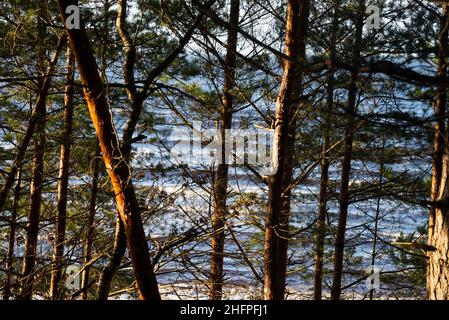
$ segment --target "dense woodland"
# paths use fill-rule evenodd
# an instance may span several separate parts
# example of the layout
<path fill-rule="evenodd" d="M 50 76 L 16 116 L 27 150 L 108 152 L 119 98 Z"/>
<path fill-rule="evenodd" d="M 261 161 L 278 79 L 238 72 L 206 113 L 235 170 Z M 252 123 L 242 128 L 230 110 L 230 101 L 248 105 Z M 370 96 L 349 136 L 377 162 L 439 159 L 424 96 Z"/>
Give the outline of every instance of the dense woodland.
<path fill-rule="evenodd" d="M 446 0 L 95 0 L 8 0 L 0 2 L 0 289 L 3 299 L 31 300 L 182 299 L 333 299 L 449 299 L 449 122 L 448 111 L 449 5 Z M 180 145 L 207 155 L 199 159 L 181 159 Z M 258 157 L 250 155 L 255 145 L 247 133 L 257 132 Z M 228 143 L 228 132 L 241 141 Z M 266 155 L 270 163 L 257 162 Z"/>

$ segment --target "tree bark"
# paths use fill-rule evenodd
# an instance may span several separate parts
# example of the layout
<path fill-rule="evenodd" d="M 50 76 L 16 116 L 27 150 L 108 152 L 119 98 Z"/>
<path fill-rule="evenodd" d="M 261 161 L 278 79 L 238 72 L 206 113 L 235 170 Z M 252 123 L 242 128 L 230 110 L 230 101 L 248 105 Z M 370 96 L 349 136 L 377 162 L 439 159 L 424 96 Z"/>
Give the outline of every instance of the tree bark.
<path fill-rule="evenodd" d="M 94 226 L 96 210 L 96 203 L 98 191 L 99 165 L 99 158 L 100 156 L 98 148 L 94 155 L 93 164 L 93 168 L 90 199 L 88 215 L 86 225 L 86 232 L 83 249 L 83 261 L 84 265 L 87 265 L 90 261 L 92 257 L 92 248 L 94 232 Z M 83 290 L 81 296 L 82 300 L 87 300 L 87 289 L 89 282 L 90 266 L 86 266 L 85 268 L 82 273 L 81 283 L 81 287 Z"/>
<path fill-rule="evenodd" d="M 428 244 L 435 247 L 437 251 L 429 252 L 429 258 L 427 262 L 427 295 L 428 299 L 437 300 L 449 300 L 449 231 L 447 218 L 448 212 L 448 208 L 440 208 L 432 206 L 429 213 L 428 234 Z M 434 145 L 433 166 L 431 186 L 431 201 L 437 201 L 447 197 L 448 189 L 446 184 L 448 171 L 447 162 L 448 153 L 446 135 L 446 123 L 447 93 L 445 87 L 438 87 L 435 108 L 435 113 L 437 120 L 434 127 Z M 442 1 L 442 14 L 440 18 L 440 31 L 438 39 L 439 52 L 438 59 L 438 68 L 437 72 L 438 76 L 446 76 L 447 72 L 447 58 L 449 54 L 448 38 L 449 18 L 448 4 Z"/>
<path fill-rule="evenodd" d="M 341 295 L 341 286 L 343 270 L 343 265 L 345 238 L 349 200 L 349 185 L 353 147 L 353 143 L 354 125 L 355 121 L 354 114 L 356 110 L 357 98 L 357 83 L 359 75 L 356 69 L 351 74 L 351 78 L 348 93 L 348 105 L 345 116 L 345 128 L 344 151 L 342 163 L 342 169 L 340 189 L 340 204 L 338 224 L 336 234 L 334 260 L 333 281 L 331 291 L 331 300 L 339 300 Z M 359 63 L 362 39 L 365 9 L 365 0 L 359 0 L 357 11 L 357 15 L 355 23 L 355 38 L 352 57 L 356 65 Z"/>
<path fill-rule="evenodd" d="M 46 122 L 46 102 L 42 101 L 42 106 L 39 110 L 39 114 L 36 125 L 36 134 L 34 140 L 34 147 L 32 165 L 32 179 L 30 187 L 30 208 L 28 216 L 28 222 L 26 228 L 26 236 L 23 263 L 22 266 L 22 287 L 19 299 L 24 300 L 31 300 L 33 292 L 35 267 L 40 217 L 40 212 L 42 200 L 43 175 L 44 165 L 44 156 L 46 140 L 45 132 Z"/>
<path fill-rule="evenodd" d="M 16 185 L 14 189 L 14 195 L 13 206 L 11 212 L 11 222 L 9 235 L 8 240 L 8 248 L 6 260 L 5 276 L 3 299 L 8 301 L 11 296 L 11 283 L 12 275 L 14 267 L 14 259 L 15 237 L 16 233 L 18 209 L 20 197 L 21 189 L 21 169 L 19 169 L 17 173 L 16 180 Z"/>
<path fill-rule="evenodd" d="M 116 22 L 118 32 L 124 46 L 124 61 L 122 71 L 123 78 L 126 85 L 126 90 L 131 106 L 131 112 L 124 130 L 121 145 L 122 153 L 127 161 L 129 161 L 132 146 L 130 142 L 134 133 L 143 108 L 144 101 L 149 93 L 149 87 L 158 76 L 175 60 L 192 37 L 195 30 L 202 21 L 205 14 L 206 10 L 212 6 L 215 0 L 211 0 L 206 4 L 189 29 L 179 41 L 178 45 L 162 62 L 152 69 L 144 83 L 144 88 L 139 91 L 135 88 L 134 68 L 136 60 L 136 52 L 135 45 L 128 32 L 126 24 L 127 0 L 120 0 L 118 3 L 118 12 Z M 105 279 L 101 283 L 102 291 L 111 287 L 111 283 L 107 284 L 104 281 L 112 281 L 113 277 L 110 273 L 115 271 L 119 266 L 126 250 L 126 244 L 124 249 L 120 246 L 116 246 L 112 254 L 114 261 L 111 260 L 108 265 L 103 271 L 104 275 L 100 276 Z M 114 242 L 119 243 L 124 234 L 116 233 Z M 125 232 L 117 220 L 116 231 Z M 103 292 L 102 296 L 107 298 L 108 295 Z"/>
<path fill-rule="evenodd" d="M 50 285 L 50 293 L 51 299 L 56 299 L 60 298 L 59 293 L 59 288 L 63 273 L 64 264 L 63 262 L 64 256 L 67 203 L 67 197 L 69 174 L 69 164 L 72 139 L 73 115 L 73 99 L 74 63 L 74 59 L 69 45 L 67 51 L 66 72 L 67 70 L 64 101 L 64 129 L 62 143 L 60 153 L 60 158 L 58 184 L 57 207 L 54 248 L 52 262 L 52 269 Z"/>
<path fill-rule="evenodd" d="M 284 299 L 286 263 L 286 242 L 289 238 L 285 236 L 287 225 L 285 220 L 289 215 L 289 197 L 291 191 L 289 187 L 291 178 L 292 159 L 294 147 L 294 139 L 296 124 L 295 120 L 298 107 L 299 88 L 302 76 L 301 66 L 304 58 L 304 39 L 307 32 L 307 27 L 310 4 L 310 0 L 289 0 L 287 4 L 286 35 L 286 44 L 285 53 L 287 57 L 284 63 L 284 73 L 276 104 L 272 157 L 275 171 L 273 175 L 269 177 L 269 191 L 268 210 L 265 221 L 264 268 L 264 296 L 266 300 L 279 300 Z"/>
<path fill-rule="evenodd" d="M 107 300 L 109 295 L 110 290 L 112 285 L 112 280 L 115 274 L 119 267 L 123 257 L 126 251 L 126 238 L 124 228 L 121 219 L 117 218 L 116 228 L 114 238 L 114 243 L 113 252 L 112 256 L 107 265 L 102 272 L 97 290 L 97 300 Z"/>
<path fill-rule="evenodd" d="M 231 0 L 230 7 L 229 24 L 233 27 L 228 29 L 227 42 L 227 51 L 224 63 L 224 81 L 219 123 L 218 126 L 220 131 L 221 143 L 221 162 L 217 165 L 216 179 L 214 183 L 214 200 L 215 204 L 212 219 L 212 232 L 211 246 L 212 248 L 209 293 L 210 300 L 221 300 L 222 296 L 223 278 L 223 267 L 226 217 L 227 207 L 226 207 L 228 183 L 228 156 L 229 151 L 226 145 L 229 144 L 227 132 L 232 127 L 233 101 L 233 95 L 231 91 L 235 84 L 236 50 L 237 52 L 237 31 L 239 20 L 239 14 L 240 0 Z"/>
<path fill-rule="evenodd" d="M 334 75 L 335 69 L 332 63 L 329 66 L 327 74 L 327 93 L 325 114 L 323 118 L 323 128 L 322 126 L 323 138 L 321 166 L 320 188 L 318 204 L 318 213 L 316 229 L 315 250 L 314 273 L 314 300 L 322 300 L 322 286 L 324 250 L 324 244 L 326 228 L 327 200 L 328 195 L 327 192 L 329 177 L 329 167 L 330 129 L 331 121 L 330 116 L 333 109 L 334 97 Z M 329 51 L 329 57 L 332 62 L 335 58 L 335 52 L 338 22 L 338 11 L 340 7 L 340 0 L 333 1 L 334 6 L 331 41 Z"/>
<path fill-rule="evenodd" d="M 6 177 L 2 188 L 0 192 L 0 211 L 2 210 L 10 190 L 14 183 L 16 175 L 19 169 L 23 164 L 26 151 L 29 145 L 35 131 L 37 123 L 42 112 L 42 108 L 45 108 L 46 101 L 51 82 L 51 77 L 54 72 L 59 56 L 59 54 L 66 39 L 65 35 L 59 39 L 55 55 L 49 64 L 46 74 L 42 77 L 42 81 L 39 81 L 39 91 L 36 103 L 33 109 L 32 114 L 22 141 L 17 149 L 16 156 L 10 169 Z"/>
<path fill-rule="evenodd" d="M 94 55 L 82 19 L 80 29 L 67 29 L 70 41 L 77 63 L 80 76 L 84 89 L 84 93 L 92 120 L 96 131 L 106 168 L 112 183 L 120 218 L 124 227 L 128 246 L 131 258 L 134 274 L 136 280 L 140 298 L 145 300 L 150 299 L 159 300 L 160 296 L 156 279 L 150 259 L 148 246 L 142 222 L 140 209 L 132 183 L 130 169 L 121 151 L 117 132 L 112 121 L 112 117 L 102 81 L 100 77 Z M 77 5 L 77 1 L 67 0 L 57 0 L 58 6 L 64 24 L 67 18 L 66 9 L 69 5 Z"/>

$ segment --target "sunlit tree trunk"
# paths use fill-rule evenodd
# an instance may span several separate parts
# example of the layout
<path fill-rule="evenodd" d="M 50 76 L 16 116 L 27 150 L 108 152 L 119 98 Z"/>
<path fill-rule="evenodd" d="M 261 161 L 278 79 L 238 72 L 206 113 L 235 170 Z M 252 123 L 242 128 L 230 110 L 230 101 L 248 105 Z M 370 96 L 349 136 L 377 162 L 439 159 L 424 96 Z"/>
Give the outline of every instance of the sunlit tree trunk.
<path fill-rule="evenodd" d="M 428 228 L 428 244 L 436 248 L 434 252 L 429 252 L 429 257 L 427 265 L 427 295 L 428 299 L 437 300 L 449 300 L 449 241 L 448 208 L 432 206 L 430 210 Z M 431 201 L 443 200 L 449 196 L 447 183 L 448 167 L 448 150 L 446 132 L 446 121 L 447 96 L 446 87 L 438 87 L 435 108 L 435 113 L 437 120 L 434 126 L 434 146 L 433 165 L 431 189 Z M 438 40 L 439 53 L 438 56 L 438 76 L 447 76 L 447 61 L 449 53 L 448 39 L 449 17 L 448 5 L 447 2 L 442 2 L 442 14 L 440 20 L 440 30 Z"/>
<path fill-rule="evenodd" d="M 302 72 L 301 67 L 303 63 L 305 42 L 310 4 L 310 0 L 291 0 L 287 2 L 286 41 L 285 53 L 287 57 L 284 63 L 284 73 L 276 104 L 272 157 L 276 172 L 269 179 L 269 191 L 268 210 L 265 221 L 264 270 L 264 296 L 266 300 L 280 300 L 284 298 L 285 285 L 286 259 L 288 239 L 288 227 L 290 192 L 290 184 L 292 176 L 292 162 L 294 150 L 294 140 L 296 124 L 296 117 L 299 101 Z"/>
<path fill-rule="evenodd" d="M 145 300 L 150 299 L 160 300 L 160 296 L 157 283 L 152 264 L 150 260 L 149 251 L 141 217 L 141 212 L 132 182 L 130 169 L 120 147 L 118 135 L 115 128 L 104 88 L 84 25 L 81 18 L 81 29 L 67 29 L 71 45 L 76 59 L 85 97 L 101 148 L 103 159 L 115 193 L 116 203 L 120 218 L 124 227 L 134 273 L 140 298 Z M 65 24 L 67 17 L 66 10 L 69 5 L 78 5 L 77 1 L 63 0 L 58 0 L 59 11 Z"/>

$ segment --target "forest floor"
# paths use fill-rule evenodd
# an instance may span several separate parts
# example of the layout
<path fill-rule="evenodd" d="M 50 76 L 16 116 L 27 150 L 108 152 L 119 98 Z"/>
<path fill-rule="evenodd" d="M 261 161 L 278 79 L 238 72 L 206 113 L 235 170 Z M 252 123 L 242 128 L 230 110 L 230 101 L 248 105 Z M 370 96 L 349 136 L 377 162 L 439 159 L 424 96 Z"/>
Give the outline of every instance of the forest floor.
<path fill-rule="evenodd" d="M 188 283 L 178 283 L 174 285 L 160 285 L 159 289 L 163 300 L 207 300 L 208 298 L 206 287 L 201 283 L 190 282 Z M 223 290 L 223 300 L 261 300 L 263 297 L 260 286 L 257 287 L 253 285 L 243 284 L 227 284 Z M 313 289 L 308 287 L 297 288 L 291 288 L 287 289 L 286 298 L 288 300 L 313 300 Z M 369 299 L 367 293 L 352 291 L 342 294 L 342 300 L 360 300 Z M 395 296 L 380 294 L 375 294 L 373 299 L 380 300 L 411 300 L 418 299 L 418 297 L 402 296 Z M 133 296 L 127 293 L 124 293 L 113 297 L 110 299 L 123 300 L 130 300 L 134 299 Z M 330 292 L 323 292 L 323 299 L 330 299 Z"/>

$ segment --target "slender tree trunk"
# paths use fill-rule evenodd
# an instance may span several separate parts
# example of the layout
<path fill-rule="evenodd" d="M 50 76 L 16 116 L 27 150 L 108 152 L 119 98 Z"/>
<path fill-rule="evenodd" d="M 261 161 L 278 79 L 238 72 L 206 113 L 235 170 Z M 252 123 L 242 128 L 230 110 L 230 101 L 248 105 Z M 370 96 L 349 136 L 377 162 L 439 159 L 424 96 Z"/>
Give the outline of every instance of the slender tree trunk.
<path fill-rule="evenodd" d="M 45 134 L 46 120 L 46 104 L 44 100 L 43 106 L 40 110 L 39 116 L 36 125 L 36 132 L 34 146 L 32 165 L 32 179 L 30 189 L 30 208 L 28 216 L 28 222 L 26 228 L 26 236 L 23 263 L 22 266 L 22 289 L 19 298 L 23 300 L 31 300 L 33 292 L 35 267 L 40 217 L 40 212 L 42 200 L 43 175 L 44 165 L 44 155 L 46 140 Z"/>
<path fill-rule="evenodd" d="M 356 110 L 357 98 L 357 83 L 359 75 L 356 70 L 351 73 L 351 79 L 348 92 L 348 105 L 345 117 L 345 128 L 344 151 L 342 166 L 341 182 L 340 187 L 340 204 L 338 224 L 336 234 L 334 260 L 333 281 L 331 291 L 331 300 L 339 300 L 341 293 L 341 286 L 343 270 L 343 265 L 345 238 L 347 219 L 349 200 L 349 185 L 353 147 L 354 122 L 355 122 L 354 114 Z M 355 25 L 356 28 L 354 45 L 352 57 L 355 64 L 359 63 L 361 45 L 365 10 L 365 0 L 359 0 Z"/>
<path fill-rule="evenodd" d="M 83 264 L 87 267 L 82 271 L 81 286 L 83 290 L 81 297 L 83 300 L 87 300 L 87 289 L 89 282 L 90 266 L 86 266 L 88 264 L 92 257 L 92 247 L 94 236 L 94 226 L 96 210 L 96 203 L 98 191 L 99 165 L 99 161 L 100 153 L 98 148 L 94 155 L 93 164 L 93 168 L 90 199 L 88 215 L 86 225 L 86 232 L 83 249 Z"/>
<path fill-rule="evenodd" d="M 122 73 L 126 86 L 127 94 L 132 106 L 128 121 L 125 127 L 121 143 L 121 147 L 123 156 L 128 162 L 131 151 L 131 143 L 133 135 L 142 111 L 144 102 L 149 93 L 149 87 L 153 82 L 179 55 L 192 37 L 195 30 L 203 20 L 207 10 L 214 4 L 216 0 L 211 0 L 205 4 L 200 13 L 196 18 L 192 25 L 181 39 L 179 39 L 179 44 L 162 62 L 152 69 L 144 83 L 144 88 L 138 92 L 135 87 L 134 70 L 136 52 L 135 45 L 128 32 L 126 25 L 127 0 L 119 0 L 118 5 L 118 13 L 116 21 L 117 30 L 124 46 L 124 53 L 125 59 L 123 64 Z M 115 260 L 112 264 L 119 264 L 125 253 L 120 247 L 116 247 L 117 251 L 112 252 Z M 124 235 L 116 234 L 115 242 Z M 118 225 L 115 225 L 117 230 L 125 230 Z M 109 267 L 104 270 L 109 273 Z M 112 277 L 105 277 L 111 280 L 112 282 Z M 122 258 L 118 259 L 121 253 Z M 110 287 L 110 284 L 104 287 Z"/>
<path fill-rule="evenodd" d="M 378 227 L 380 211 L 380 206 L 382 194 L 383 184 L 384 161 L 385 143 L 385 132 L 382 135 L 382 142 L 380 160 L 379 176 L 379 180 L 378 184 L 379 184 L 377 200 L 376 206 L 376 210 L 374 222 L 373 239 L 372 251 L 371 256 L 371 265 L 374 266 L 375 264 L 377 253 L 377 247 Z M 371 289 L 369 295 L 369 300 L 373 300 L 374 293 L 374 289 Z"/>
<path fill-rule="evenodd" d="M 321 166 L 320 188 L 318 204 L 318 216 L 316 228 L 315 263 L 314 261 L 314 300 L 322 300 L 322 283 L 323 269 L 324 249 L 324 245 L 326 226 L 327 202 L 327 192 L 329 177 L 329 151 L 330 143 L 329 124 L 330 126 L 329 115 L 333 106 L 333 66 L 330 66 L 328 74 L 327 103 L 327 108 L 323 128 L 323 140 Z"/>
<path fill-rule="evenodd" d="M 323 140 L 321 166 L 320 188 L 318 204 L 318 216 L 316 228 L 314 274 L 314 300 L 322 300 L 322 280 L 323 274 L 324 244 L 326 228 L 327 200 L 328 195 L 327 192 L 329 177 L 329 165 L 330 131 L 331 121 L 330 116 L 333 109 L 334 97 L 334 75 L 335 69 L 332 62 L 335 57 L 335 52 L 338 23 L 338 11 L 340 7 L 340 0 L 336 0 L 333 2 L 334 6 L 331 41 L 329 52 L 329 57 L 331 61 L 327 75 L 327 96 L 323 127 Z"/>
<path fill-rule="evenodd" d="M 16 185 L 14 189 L 14 195 L 13 206 L 11 212 L 11 222 L 9 235 L 8 242 L 8 248 L 6 260 L 5 276 L 3 299 L 8 301 L 11 296 L 11 282 L 13 270 L 14 260 L 15 237 L 16 233 L 18 209 L 20 197 L 21 189 L 21 169 L 19 169 L 17 173 L 16 180 Z"/>
<path fill-rule="evenodd" d="M 281 242 L 288 239 L 285 235 L 287 226 L 285 219 L 289 213 L 288 207 L 289 202 L 290 188 L 285 186 L 290 185 L 291 175 L 291 165 L 292 149 L 294 149 L 294 130 L 296 126 L 295 120 L 299 101 L 300 85 L 302 76 L 301 67 L 304 57 L 304 39 L 306 34 L 310 4 L 310 0 L 289 0 L 287 4 L 286 35 L 286 46 L 285 51 L 287 58 L 284 63 L 284 73 L 276 104 L 276 110 L 274 127 L 273 148 L 272 156 L 275 172 L 269 179 L 269 191 L 268 210 L 265 221 L 264 270 L 264 295 L 266 300 L 279 300 L 284 299 L 286 263 L 286 244 Z M 281 235 L 284 240 L 279 240 Z"/>
<path fill-rule="evenodd" d="M 118 136 L 112 120 L 111 114 L 105 91 L 82 19 L 80 29 L 67 29 L 71 45 L 76 59 L 81 80 L 84 87 L 84 93 L 92 120 L 95 128 L 108 174 L 111 180 L 120 217 L 124 227 L 134 273 L 141 300 L 153 299 L 159 300 L 160 296 L 156 279 L 149 254 L 149 250 L 141 218 L 141 212 L 132 183 L 130 169 L 121 151 Z M 59 11 L 65 24 L 67 17 L 66 10 L 69 5 L 77 5 L 77 1 L 65 0 L 58 0 Z"/>
<path fill-rule="evenodd" d="M 119 267 L 126 250 L 126 238 L 123 225 L 120 219 L 117 218 L 116 228 L 114 237 L 114 241 L 113 254 L 107 266 L 103 270 L 100 279 L 97 291 L 97 300 L 107 300 L 109 295 L 110 290 L 112 285 L 112 280 L 115 274 Z"/>
<path fill-rule="evenodd" d="M 11 168 L 6 177 L 0 192 L 0 211 L 2 210 L 10 190 L 14 183 L 17 172 L 23 164 L 26 151 L 33 136 L 43 108 L 45 108 L 46 101 L 51 82 L 51 77 L 54 72 L 62 47 L 65 43 L 66 38 L 65 36 L 59 39 L 55 55 L 50 62 L 45 75 L 40 82 L 39 91 L 36 103 L 33 109 L 32 114 L 22 141 L 17 149 L 16 156 L 11 167 Z"/>
<path fill-rule="evenodd" d="M 62 278 L 64 265 L 63 261 L 64 257 L 64 248 L 66 223 L 67 197 L 69 174 L 69 165 L 71 145 L 73 121 L 73 91 L 74 69 L 75 68 L 74 61 L 70 46 L 67 46 L 67 58 L 66 67 L 67 71 L 64 101 L 64 126 L 63 139 L 60 152 L 60 158 L 58 184 L 57 207 L 55 238 L 52 265 L 52 270 L 50 286 L 50 295 L 52 299 L 56 299 L 60 298 L 59 293 L 59 286 Z"/>
<path fill-rule="evenodd" d="M 135 87 L 134 68 L 136 60 L 136 51 L 134 43 L 128 32 L 126 20 L 127 12 L 127 0 L 118 0 L 118 10 L 116 22 L 118 33 L 122 41 L 124 48 L 124 60 L 122 70 L 122 75 L 125 82 L 127 95 L 132 107 L 127 123 L 124 130 L 121 144 L 122 154 L 129 164 L 132 146 L 130 142 L 132 138 L 143 108 L 144 94 L 139 94 Z M 112 287 L 112 281 L 115 273 L 118 269 L 125 254 L 126 250 L 125 231 L 119 218 L 117 219 L 115 228 L 114 241 L 114 245 L 112 255 L 107 265 L 102 271 L 97 290 L 97 300 L 107 300 L 109 295 L 110 288 Z"/>
<path fill-rule="evenodd" d="M 230 7 L 229 23 L 233 28 L 228 29 L 227 50 L 224 66 L 225 71 L 222 100 L 222 106 L 220 113 L 219 127 L 221 139 L 221 161 L 217 167 L 216 179 L 214 183 L 214 198 L 215 202 L 214 211 L 212 218 L 212 226 L 213 232 L 211 242 L 212 249 L 210 278 L 209 297 L 212 300 L 221 300 L 222 296 L 223 276 L 223 268 L 225 233 L 227 191 L 228 183 L 228 166 L 227 161 L 231 161 L 227 158 L 229 151 L 226 132 L 232 127 L 233 97 L 231 91 L 235 83 L 236 52 L 237 50 L 237 29 L 239 21 L 239 14 L 240 0 L 231 0 Z"/>
<path fill-rule="evenodd" d="M 448 209 L 432 206 L 430 210 L 428 228 L 428 244 L 435 247 L 437 251 L 429 252 L 429 258 L 427 262 L 427 295 L 428 299 L 449 300 L 449 242 Z M 431 189 L 431 201 L 435 201 L 443 199 L 448 196 L 447 176 L 448 172 L 447 161 L 448 153 L 446 135 L 446 116 L 447 92 L 445 87 L 440 87 L 437 92 L 436 107 L 435 112 L 437 119 L 434 129 L 434 146 L 433 165 Z M 447 58 L 449 54 L 448 38 L 449 18 L 448 2 L 442 2 L 442 14 L 440 20 L 440 31 L 438 39 L 439 53 L 437 76 L 447 76 Z"/>

